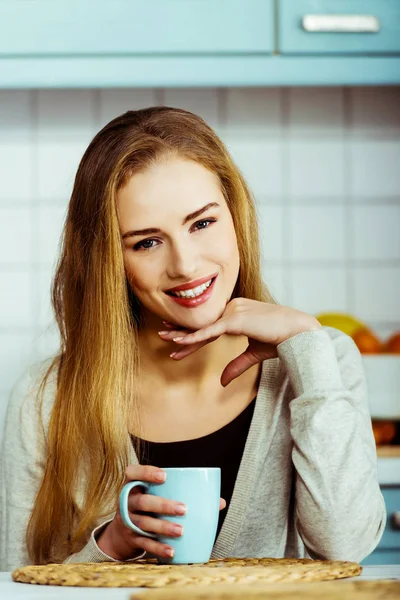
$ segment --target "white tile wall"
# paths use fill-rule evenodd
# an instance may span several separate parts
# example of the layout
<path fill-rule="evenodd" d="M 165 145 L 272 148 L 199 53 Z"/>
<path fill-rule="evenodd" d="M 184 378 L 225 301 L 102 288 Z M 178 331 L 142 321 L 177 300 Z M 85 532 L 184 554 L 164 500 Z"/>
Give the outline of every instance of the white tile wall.
<path fill-rule="evenodd" d="M 320 202 L 343 199 L 345 191 L 344 178 L 344 140 L 331 139 L 328 135 L 323 139 L 309 139 L 306 134 L 301 140 L 297 137 L 289 140 L 290 177 L 288 183 L 289 193 L 297 203 L 311 198 Z"/>
<path fill-rule="evenodd" d="M 114 118 L 122 114 L 128 110 L 136 110 L 148 106 L 165 104 L 162 99 L 162 92 L 151 89 L 107 89 L 96 92 L 99 106 L 99 129 Z"/>
<path fill-rule="evenodd" d="M 225 134 L 223 139 L 226 144 L 228 149 L 257 197 L 262 198 L 274 197 L 277 198 L 281 197 L 283 191 L 282 152 L 282 142 L 280 138 L 272 139 L 269 135 L 263 138 L 254 134 L 237 134 L 229 132 Z"/>
<path fill-rule="evenodd" d="M 31 260 L 32 234 L 32 210 L 28 208 L 5 208 L 0 208 L 0 265 L 8 266 L 23 265 L 29 265 Z"/>
<path fill-rule="evenodd" d="M 65 204 L 72 190 L 75 174 L 82 156 L 90 140 L 90 136 L 77 137 L 73 139 L 66 137 L 62 139 L 56 135 L 53 139 L 47 138 L 41 138 L 37 141 L 36 160 L 36 200 L 50 204 L 58 203 Z"/>
<path fill-rule="evenodd" d="M 346 312 L 347 307 L 346 288 L 346 273 L 342 266 L 338 267 L 332 266 L 326 261 L 325 265 L 317 266 L 302 266 L 296 267 L 293 271 L 291 279 L 292 283 L 292 305 L 301 310 L 315 314 L 321 311 L 321 305 L 324 311 L 329 312 Z"/>
<path fill-rule="evenodd" d="M 50 288 L 61 230 L 77 167 L 90 138 L 108 121 L 127 110 L 158 104 L 184 107 L 201 115 L 222 137 L 255 194 L 260 221 L 264 277 L 277 301 L 311 313 L 326 311 L 349 311 L 365 320 L 382 336 L 400 328 L 400 87 L 374 88 L 349 88 L 149 89 L 0 91 L 0 414 L 4 408 L 10 388 L 28 363 L 51 355 L 57 347 L 58 336 L 50 304 Z"/>
<path fill-rule="evenodd" d="M 351 92 L 352 96 L 351 115 L 349 126 L 352 134 L 363 137 L 367 137 L 373 134 L 387 134 L 392 135 L 395 133 L 400 134 L 400 124 L 399 91 L 397 86 L 392 87 L 364 87 L 354 88 Z"/>
<path fill-rule="evenodd" d="M 249 134 L 254 134 L 259 138 L 261 134 L 266 136 L 271 135 L 279 136 L 282 128 L 282 104 L 279 89 L 270 89 L 267 94 L 264 88 L 241 88 L 229 90 L 225 97 L 226 108 L 224 125 L 225 124 L 227 132 L 237 132 Z"/>
<path fill-rule="evenodd" d="M 290 259 L 295 263 L 302 261 L 344 261 L 346 257 L 345 230 L 346 211 L 344 206 L 339 205 L 309 206 L 301 206 L 297 205 L 292 207 L 289 228 L 291 240 Z"/>
<path fill-rule="evenodd" d="M 400 187 L 400 134 L 397 135 L 395 139 L 390 139 L 388 134 L 388 139 L 368 139 L 353 141 L 350 142 L 350 161 L 351 181 L 350 192 L 353 197 L 373 199 L 380 198 L 398 198 Z"/>
<path fill-rule="evenodd" d="M 0 138 L 0 180 L 1 184 L 0 195 L 0 199 L 1 205 L 6 204 L 10 207 L 29 203 L 32 197 L 34 176 L 35 154 L 35 150 L 31 141 L 17 135 L 15 139 L 11 130 L 6 134 L 5 132 Z"/>
<path fill-rule="evenodd" d="M 344 122 L 344 100 L 341 88 L 293 88 L 289 93 L 289 109 L 288 118 L 292 136 L 298 135 L 300 137 L 320 136 L 339 137 L 343 136 Z"/>

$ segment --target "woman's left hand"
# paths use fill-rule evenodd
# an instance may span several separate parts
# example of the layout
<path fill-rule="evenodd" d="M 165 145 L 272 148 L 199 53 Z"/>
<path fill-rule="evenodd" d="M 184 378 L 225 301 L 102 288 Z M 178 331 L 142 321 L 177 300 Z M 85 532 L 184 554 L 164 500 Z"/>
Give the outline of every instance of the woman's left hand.
<path fill-rule="evenodd" d="M 249 343 L 247 349 L 226 366 L 221 376 L 221 385 L 225 386 L 252 366 L 266 359 L 277 357 L 276 347 L 282 342 L 299 333 L 322 328 L 315 317 L 290 307 L 267 303 L 244 298 L 235 298 L 228 303 L 222 316 L 212 324 L 193 332 L 186 329 L 179 329 L 174 324 L 164 321 L 165 325 L 172 329 L 159 332 L 160 337 L 166 341 L 174 341 L 182 347 L 170 355 L 175 360 L 179 360 L 191 354 L 224 334 L 233 335 L 247 335 Z"/>

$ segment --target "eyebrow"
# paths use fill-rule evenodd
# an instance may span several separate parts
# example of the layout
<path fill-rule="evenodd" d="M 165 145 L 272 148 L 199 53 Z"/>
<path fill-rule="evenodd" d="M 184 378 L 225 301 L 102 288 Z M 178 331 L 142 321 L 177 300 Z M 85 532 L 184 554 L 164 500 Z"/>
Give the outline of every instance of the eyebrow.
<path fill-rule="evenodd" d="M 182 225 L 183 225 L 199 216 L 208 210 L 213 207 L 221 207 L 217 202 L 212 202 L 199 209 L 187 215 L 183 220 Z M 125 239 L 129 237 L 151 234 L 161 233 L 161 230 L 157 228 L 146 228 L 148 229 L 136 230 L 128 231 L 122 235 L 122 239 Z"/>

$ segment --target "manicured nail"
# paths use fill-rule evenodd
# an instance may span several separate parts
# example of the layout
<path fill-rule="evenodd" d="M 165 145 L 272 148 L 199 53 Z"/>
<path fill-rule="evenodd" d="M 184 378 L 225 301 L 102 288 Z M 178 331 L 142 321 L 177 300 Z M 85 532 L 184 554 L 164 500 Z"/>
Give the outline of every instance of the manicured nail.
<path fill-rule="evenodd" d="M 181 536 L 183 532 L 183 527 L 179 525 L 172 525 L 170 529 L 170 532 L 176 535 L 177 535 Z"/>
<path fill-rule="evenodd" d="M 167 331 L 159 331 L 158 334 L 161 335 L 165 335 L 171 332 Z"/>
<path fill-rule="evenodd" d="M 182 337 L 177 337 L 173 338 L 173 342 L 174 340 L 175 342 L 183 339 L 184 336 L 180 336 Z"/>
<path fill-rule="evenodd" d="M 156 480 L 161 482 L 165 482 L 166 478 L 166 473 L 162 471 L 158 471 L 155 475 Z"/>
<path fill-rule="evenodd" d="M 174 508 L 175 508 L 175 514 L 180 515 L 185 515 L 187 511 L 187 507 L 184 504 L 180 503 L 178 504 L 176 504 Z"/>
<path fill-rule="evenodd" d="M 170 557 L 172 558 L 174 555 L 174 549 L 171 547 L 167 547 L 165 550 L 165 554 Z"/>
<path fill-rule="evenodd" d="M 169 355 L 172 359 L 178 352 L 179 351 L 177 351 L 173 352 Z"/>

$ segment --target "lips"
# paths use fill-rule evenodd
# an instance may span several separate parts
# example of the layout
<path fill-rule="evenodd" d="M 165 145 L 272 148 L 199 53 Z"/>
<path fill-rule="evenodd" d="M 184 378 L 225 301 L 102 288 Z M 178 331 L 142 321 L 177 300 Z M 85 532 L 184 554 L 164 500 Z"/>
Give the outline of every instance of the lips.
<path fill-rule="evenodd" d="M 202 284 L 207 282 L 211 279 L 214 279 L 217 275 L 217 273 L 211 275 L 195 280 L 167 290 L 165 290 L 165 293 L 169 294 L 172 292 L 177 292 L 186 290 L 194 288 Z"/>

